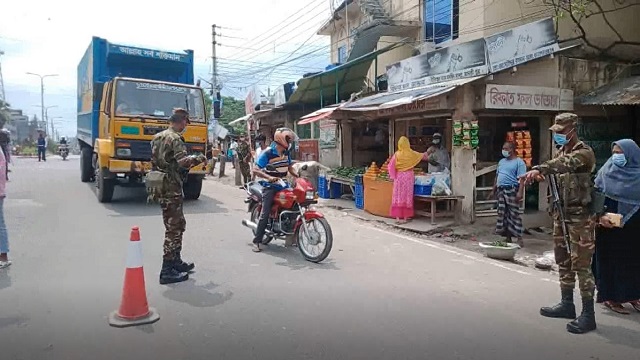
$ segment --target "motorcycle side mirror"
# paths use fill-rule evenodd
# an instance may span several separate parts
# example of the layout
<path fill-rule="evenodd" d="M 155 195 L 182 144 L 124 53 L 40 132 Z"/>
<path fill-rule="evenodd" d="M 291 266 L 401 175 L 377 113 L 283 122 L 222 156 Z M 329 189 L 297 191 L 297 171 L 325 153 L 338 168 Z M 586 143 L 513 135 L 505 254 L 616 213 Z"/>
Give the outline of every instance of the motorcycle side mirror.
<path fill-rule="evenodd" d="M 308 164 L 307 166 L 306 164 L 302 166 L 301 170 L 306 171 L 308 168 Z"/>

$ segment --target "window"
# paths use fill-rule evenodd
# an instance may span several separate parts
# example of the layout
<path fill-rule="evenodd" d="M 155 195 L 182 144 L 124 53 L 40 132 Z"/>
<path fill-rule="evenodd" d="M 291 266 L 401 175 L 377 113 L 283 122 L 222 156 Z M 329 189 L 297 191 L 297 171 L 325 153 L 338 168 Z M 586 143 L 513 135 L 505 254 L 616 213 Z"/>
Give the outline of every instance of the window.
<path fill-rule="evenodd" d="M 303 125 L 297 125 L 296 132 L 296 133 L 300 139 L 311 139 L 311 124 L 305 124 Z"/>
<path fill-rule="evenodd" d="M 424 6 L 425 12 L 424 16 L 425 20 L 425 25 L 426 41 L 437 44 L 458 38 L 458 30 L 459 0 L 424 0 Z"/>
<path fill-rule="evenodd" d="M 338 57 L 337 62 L 341 64 L 346 62 L 347 58 L 346 45 L 343 45 L 338 48 Z"/>

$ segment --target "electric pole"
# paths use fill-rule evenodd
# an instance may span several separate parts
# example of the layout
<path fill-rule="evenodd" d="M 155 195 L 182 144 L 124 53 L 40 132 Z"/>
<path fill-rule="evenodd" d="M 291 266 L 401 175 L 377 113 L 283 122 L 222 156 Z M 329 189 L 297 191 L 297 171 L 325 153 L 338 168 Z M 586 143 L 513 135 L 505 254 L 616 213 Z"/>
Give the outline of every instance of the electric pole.
<path fill-rule="evenodd" d="M 2 71 L 1 62 L 0 60 L 0 101 L 3 105 L 6 104 L 6 96 L 4 86 Z M 0 52 L 0 56 L 4 55 L 4 53 L 1 49 Z"/>
<path fill-rule="evenodd" d="M 217 83 L 217 62 L 216 49 L 217 45 L 216 34 L 217 36 L 216 30 L 216 26 L 214 23 L 212 26 L 212 82 L 211 84 L 212 88 L 211 95 L 214 96 L 217 89 L 218 88 Z"/>
<path fill-rule="evenodd" d="M 46 121 L 45 116 L 44 95 L 44 78 L 58 76 L 58 74 L 52 74 L 42 75 L 34 73 L 27 72 L 26 74 L 36 76 L 40 78 L 41 86 L 41 111 L 42 121 Z M 53 138 L 53 123 L 51 126 L 51 135 Z M 47 129 L 45 128 L 45 130 L 49 130 Z"/>

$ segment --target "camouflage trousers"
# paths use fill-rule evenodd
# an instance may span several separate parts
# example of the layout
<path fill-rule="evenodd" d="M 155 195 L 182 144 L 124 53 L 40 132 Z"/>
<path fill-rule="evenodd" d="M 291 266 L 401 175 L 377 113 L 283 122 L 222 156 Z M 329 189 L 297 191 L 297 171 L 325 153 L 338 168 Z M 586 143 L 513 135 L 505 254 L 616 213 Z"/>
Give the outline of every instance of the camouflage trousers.
<path fill-rule="evenodd" d="M 560 287 L 564 289 L 574 289 L 577 275 L 581 296 L 584 299 L 593 299 L 595 290 L 595 282 L 592 270 L 591 264 L 595 248 L 595 238 L 594 234 L 595 222 L 590 220 L 582 219 L 573 223 L 567 224 L 571 247 L 571 254 L 568 254 L 562 231 L 562 227 L 559 220 L 554 220 L 553 233 L 555 260 L 559 267 L 559 273 Z"/>
<path fill-rule="evenodd" d="M 249 163 L 240 160 L 239 164 L 240 170 L 243 178 L 243 182 L 244 184 L 248 183 L 251 179 L 251 174 L 250 167 Z"/>
<path fill-rule="evenodd" d="M 175 196 L 177 197 L 163 198 L 160 201 L 164 225 L 165 225 L 165 235 L 163 248 L 164 252 L 163 258 L 166 260 L 175 260 L 179 257 L 182 246 L 182 242 L 183 234 L 186 228 L 186 222 L 183 211 L 183 200 L 182 196 Z"/>

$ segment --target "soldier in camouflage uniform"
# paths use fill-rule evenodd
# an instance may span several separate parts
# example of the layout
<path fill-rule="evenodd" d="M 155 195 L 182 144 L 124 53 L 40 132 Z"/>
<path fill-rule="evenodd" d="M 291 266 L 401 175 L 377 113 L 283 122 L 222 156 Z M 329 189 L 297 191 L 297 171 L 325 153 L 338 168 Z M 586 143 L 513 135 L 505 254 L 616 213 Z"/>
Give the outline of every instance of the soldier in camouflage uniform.
<path fill-rule="evenodd" d="M 245 137 L 241 137 L 240 142 L 236 150 L 237 151 L 240 170 L 243 178 L 243 184 L 247 184 L 250 181 L 251 177 L 250 163 L 251 159 L 251 150 L 248 142 Z"/>
<path fill-rule="evenodd" d="M 166 284 L 184 281 L 188 279 L 188 272 L 194 269 L 195 264 L 184 262 L 181 257 L 182 239 L 186 226 L 186 222 L 183 212 L 183 183 L 190 168 L 207 160 L 203 154 L 188 156 L 182 135 L 189 121 L 189 115 L 187 111 L 182 109 L 176 109 L 170 119 L 171 127 L 155 135 L 151 143 L 152 149 L 152 170 L 163 174 L 161 188 L 150 191 L 152 198 L 160 202 L 165 227 L 164 252 L 162 268 L 160 275 L 160 284 Z"/>
<path fill-rule="evenodd" d="M 547 317 L 573 319 L 567 326 L 567 331 L 578 334 L 586 333 L 596 328 L 594 309 L 595 280 L 590 267 L 595 248 L 595 220 L 589 208 L 593 186 L 592 173 L 595 169 L 595 154 L 590 147 L 578 139 L 576 131 L 578 116 L 571 113 L 562 113 L 555 117 L 555 123 L 550 129 L 553 133 L 554 142 L 563 148 L 552 159 L 532 168 L 524 177 L 526 183 L 543 180 L 543 176 L 556 176 L 558 189 L 567 222 L 571 251 L 569 252 L 565 244 L 560 216 L 556 211 L 552 215 L 554 220 L 553 233 L 555 260 L 559 267 L 559 276 L 561 292 L 561 302 L 555 306 L 540 308 L 540 314 Z M 577 274 L 583 307 L 581 315 L 577 319 L 573 297 Z"/>

